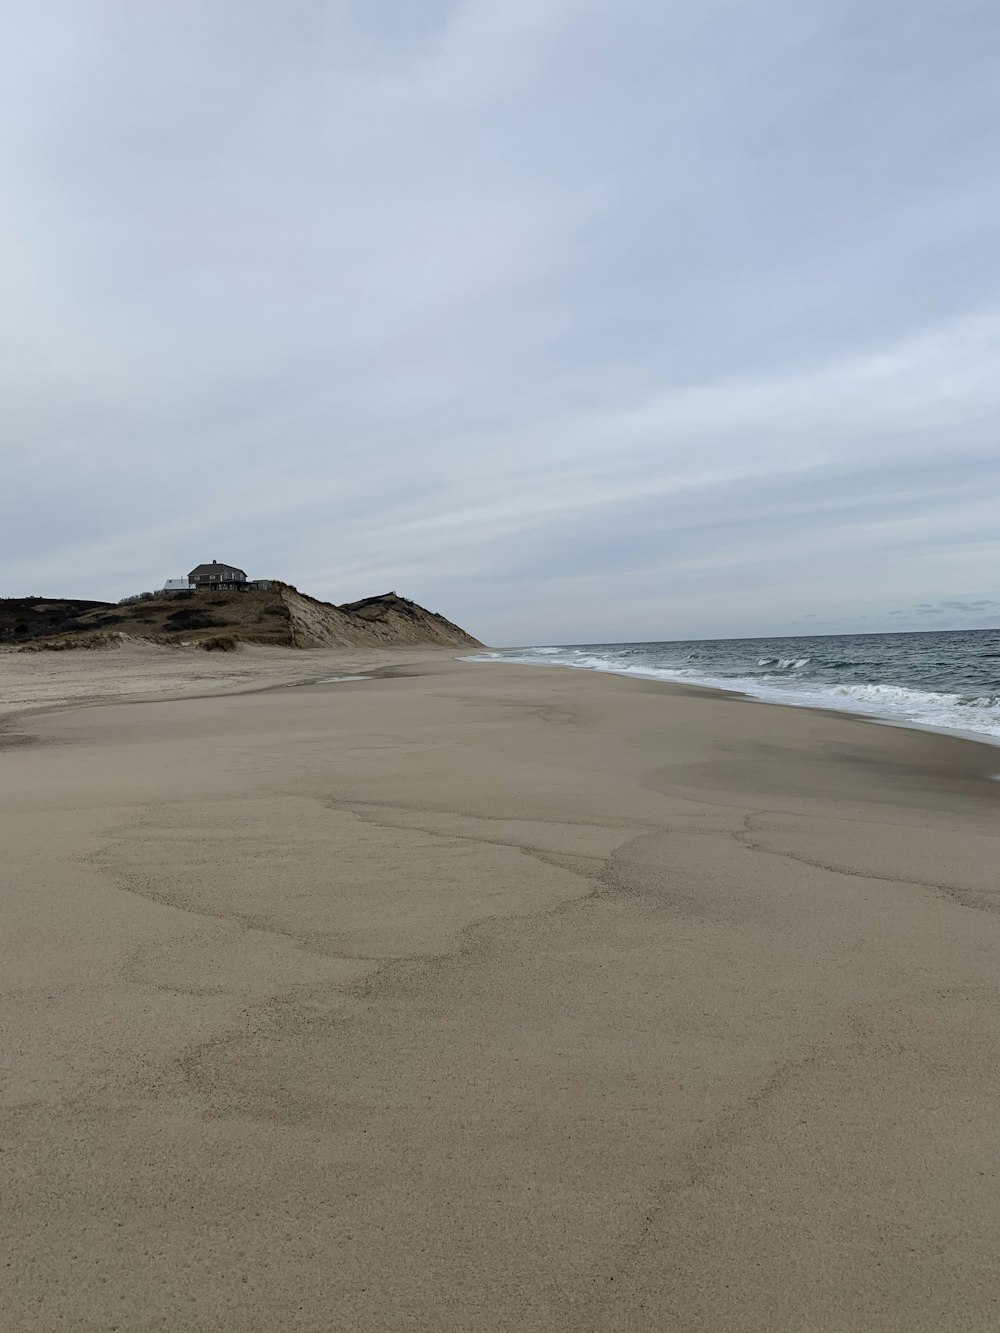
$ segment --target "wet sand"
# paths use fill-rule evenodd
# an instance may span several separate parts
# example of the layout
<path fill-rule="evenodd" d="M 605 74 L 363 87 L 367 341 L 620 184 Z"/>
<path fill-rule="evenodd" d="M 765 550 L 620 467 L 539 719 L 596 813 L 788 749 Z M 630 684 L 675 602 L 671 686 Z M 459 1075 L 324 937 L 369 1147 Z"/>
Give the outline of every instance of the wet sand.
<path fill-rule="evenodd" d="M 99 653 L 80 707 L 22 689 L 0 753 L 3 1319 L 16 1333 L 354 1331 L 777 1333 L 989 1330 L 1000 1326 L 1000 855 L 1000 751 L 965 741 L 646 682 L 545 668 L 453 662 L 447 653 L 407 653 L 381 678 L 250 692 L 255 685 L 359 669 L 359 659 L 310 654 L 256 668 L 251 654 L 169 686 L 176 693 L 240 688 L 214 697 L 102 703 Z"/>

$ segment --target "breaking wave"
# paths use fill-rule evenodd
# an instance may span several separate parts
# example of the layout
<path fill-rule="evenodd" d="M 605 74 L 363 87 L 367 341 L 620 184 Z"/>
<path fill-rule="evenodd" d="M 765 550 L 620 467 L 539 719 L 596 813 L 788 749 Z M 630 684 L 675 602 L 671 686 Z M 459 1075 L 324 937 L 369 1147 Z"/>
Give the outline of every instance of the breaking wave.
<path fill-rule="evenodd" d="M 803 658 L 762 658 L 758 659 L 757 665 L 763 667 L 774 667 L 780 670 L 795 670 L 806 666 L 810 660 L 807 656 Z"/>

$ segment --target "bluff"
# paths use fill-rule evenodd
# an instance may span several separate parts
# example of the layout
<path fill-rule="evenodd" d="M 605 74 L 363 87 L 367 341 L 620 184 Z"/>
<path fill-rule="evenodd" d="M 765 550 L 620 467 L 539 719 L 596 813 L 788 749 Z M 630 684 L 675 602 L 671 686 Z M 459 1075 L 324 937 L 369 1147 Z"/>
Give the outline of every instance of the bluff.
<path fill-rule="evenodd" d="M 204 592 L 148 596 L 123 604 L 36 597 L 0 599 L 0 646 L 36 650 L 111 646 L 121 637 L 216 649 L 232 648 L 243 642 L 300 648 L 329 647 L 353 648 L 434 645 L 449 647 L 477 647 L 480 642 L 449 620 L 393 592 L 338 606 L 311 597 L 286 584 L 276 583 L 266 590 Z"/>

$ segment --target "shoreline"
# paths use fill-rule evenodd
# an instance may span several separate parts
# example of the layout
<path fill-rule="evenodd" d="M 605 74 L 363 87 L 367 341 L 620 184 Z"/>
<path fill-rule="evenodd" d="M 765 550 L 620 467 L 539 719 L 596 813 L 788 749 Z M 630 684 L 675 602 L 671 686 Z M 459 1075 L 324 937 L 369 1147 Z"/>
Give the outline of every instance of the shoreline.
<path fill-rule="evenodd" d="M 770 706 L 810 710 L 834 716 L 848 716 L 889 726 L 923 731 L 937 735 L 957 737 L 1000 749 L 1000 736 L 989 733 L 936 725 L 874 712 L 867 712 L 854 706 L 844 708 L 811 700 L 799 703 L 790 691 L 783 697 L 769 697 L 765 694 L 756 694 L 721 683 L 717 685 L 652 674 L 643 674 L 641 670 L 619 670 L 576 665 L 571 663 L 547 661 L 543 658 L 536 661 L 465 656 L 455 659 L 481 665 L 502 664 L 544 668 L 561 667 L 569 671 L 579 671 L 637 680 L 735 697 Z M 498 649 L 494 652 L 518 651 Z"/>
<path fill-rule="evenodd" d="M 256 693 L 260 691 L 326 683 L 348 684 L 391 675 L 400 665 L 402 655 L 415 665 L 431 660 L 446 660 L 478 666 L 558 667 L 569 671 L 665 686 L 671 690 L 692 690 L 711 697 L 740 699 L 762 705 L 854 719 L 885 726 L 971 742 L 994 751 L 1000 748 L 1000 738 L 985 733 L 931 724 L 860 709 L 753 693 L 721 683 L 717 685 L 632 671 L 577 666 L 572 663 L 479 657 L 460 652 L 449 646 L 406 646 L 371 650 L 333 649 L 294 649 L 245 644 L 235 653 L 216 656 L 194 649 L 153 645 L 36 655 L 0 652 L 0 745 L 15 716 L 24 718 L 75 707 L 98 707 L 112 702 L 152 702 Z M 136 668 L 138 683 L 126 680 L 125 694 L 110 690 L 90 696 L 67 694 L 42 703 L 28 700 L 10 706 L 4 698 L 4 662 L 17 661 L 21 680 L 73 674 L 69 671 L 44 671 L 39 668 L 85 666 L 84 677 L 115 676 L 115 667 Z M 195 678 L 213 685 L 204 695 L 182 688 L 143 689 L 142 675 L 154 667 L 188 666 Z M 522 650 L 485 648 L 486 652 L 513 652 Z M 317 658 L 327 666 L 316 667 Z"/>
<path fill-rule="evenodd" d="M 870 1328 L 896 1333 L 987 1327 L 995 1308 L 1000 1207 L 992 1176 L 1000 1146 L 998 802 L 980 744 L 819 709 L 768 707 L 736 693 L 587 671 L 479 670 L 446 651 L 393 653 L 365 682 L 278 681 L 288 662 L 262 659 L 258 687 L 9 715 L 35 742 L 0 750 L 0 831 L 4 844 L 1 1035 L 6 1061 L 0 1141 L 11 1180 L 0 1214 L 8 1260 L 7 1319 L 26 1333 L 179 1323 L 190 1333 L 270 1333 L 276 1328 L 602 1333 L 661 1326 L 688 1333 Z"/>

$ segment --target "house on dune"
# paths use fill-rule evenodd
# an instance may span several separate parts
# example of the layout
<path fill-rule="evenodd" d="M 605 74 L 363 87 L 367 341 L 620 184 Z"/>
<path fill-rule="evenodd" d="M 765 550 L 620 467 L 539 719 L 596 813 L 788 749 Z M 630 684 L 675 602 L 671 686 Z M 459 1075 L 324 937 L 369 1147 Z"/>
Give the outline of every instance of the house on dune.
<path fill-rule="evenodd" d="M 189 573 L 186 579 L 168 579 L 161 591 L 165 593 L 184 593 L 202 591 L 238 591 L 271 589 L 275 581 L 269 579 L 250 580 L 244 569 L 213 560 L 212 562 L 199 564 Z"/>

